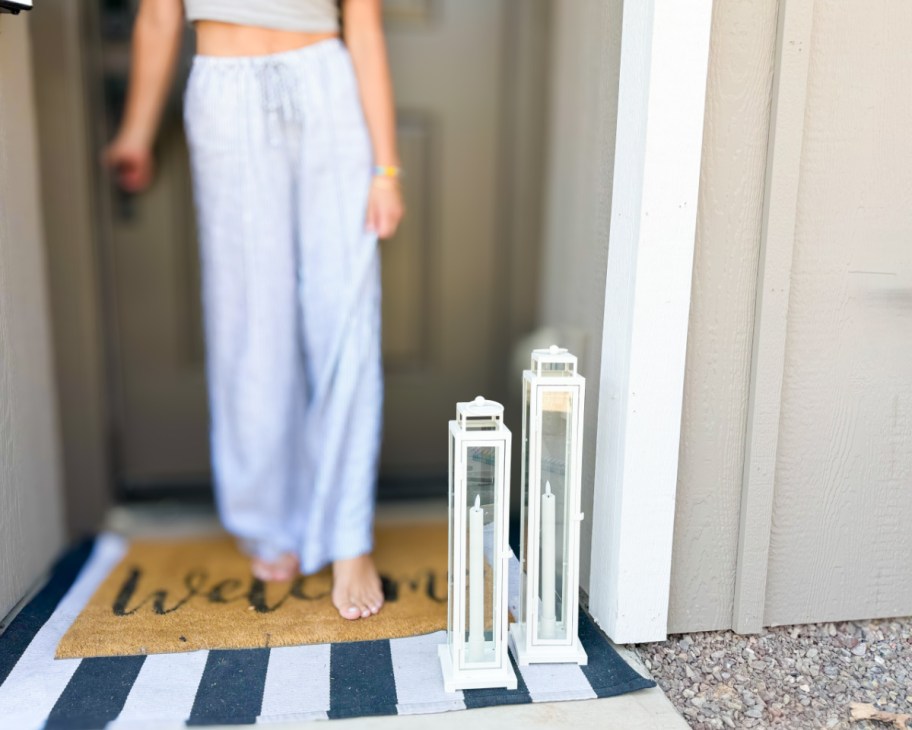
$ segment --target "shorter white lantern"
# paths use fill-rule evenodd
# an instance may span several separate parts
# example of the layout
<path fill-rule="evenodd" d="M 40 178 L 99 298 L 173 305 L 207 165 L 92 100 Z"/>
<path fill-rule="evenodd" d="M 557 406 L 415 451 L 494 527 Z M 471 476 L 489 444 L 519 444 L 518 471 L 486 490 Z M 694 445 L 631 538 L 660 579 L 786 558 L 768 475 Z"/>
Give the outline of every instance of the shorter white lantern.
<path fill-rule="evenodd" d="M 510 645 L 519 666 L 534 663 L 587 663 L 587 656 L 578 638 L 579 578 L 579 553 L 581 465 L 581 454 L 585 381 L 577 372 L 577 358 L 564 349 L 554 346 L 532 352 L 531 369 L 523 373 L 523 439 L 520 577 L 520 603 L 518 620 L 510 628 Z"/>
<path fill-rule="evenodd" d="M 508 546 L 508 524 L 511 434 L 503 422 L 503 406 L 480 396 L 473 401 L 457 404 L 457 418 L 449 423 L 449 563 L 447 643 L 438 648 L 446 691 L 495 687 L 517 688 L 517 680 L 508 656 L 507 635 L 508 565 L 512 555 Z"/>

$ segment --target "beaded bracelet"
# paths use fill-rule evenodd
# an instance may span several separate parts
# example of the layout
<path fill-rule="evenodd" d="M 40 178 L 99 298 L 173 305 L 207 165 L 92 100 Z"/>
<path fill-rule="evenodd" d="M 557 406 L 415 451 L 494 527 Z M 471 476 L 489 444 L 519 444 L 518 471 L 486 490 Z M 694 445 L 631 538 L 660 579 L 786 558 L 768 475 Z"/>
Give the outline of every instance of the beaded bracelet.
<path fill-rule="evenodd" d="M 374 176 L 379 177 L 397 179 L 404 174 L 401 167 L 389 165 L 374 165 Z"/>

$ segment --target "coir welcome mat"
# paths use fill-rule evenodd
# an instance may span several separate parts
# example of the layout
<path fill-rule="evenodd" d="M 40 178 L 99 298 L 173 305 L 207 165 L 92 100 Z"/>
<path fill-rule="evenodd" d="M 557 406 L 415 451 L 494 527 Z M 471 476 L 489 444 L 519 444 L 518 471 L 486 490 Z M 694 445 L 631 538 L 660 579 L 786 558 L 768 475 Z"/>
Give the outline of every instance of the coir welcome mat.
<path fill-rule="evenodd" d="M 122 538 L 106 534 L 67 553 L 57 564 L 47 584 L 22 610 L 0 636 L 0 717 L 4 728 L 44 730 L 103 728 L 110 730 L 148 730 L 152 728 L 293 721 L 389 714 L 422 714 L 496 705 L 609 697 L 655 686 L 624 663 L 584 611 L 580 615 L 580 638 L 589 658 L 588 665 L 535 665 L 516 668 L 519 684 L 517 690 L 489 689 L 445 693 L 436 648 L 446 641 L 445 631 L 396 639 L 272 648 L 197 651 L 168 654 L 54 659 L 54 650 L 61 637 L 128 550 Z"/>
<path fill-rule="evenodd" d="M 60 658 L 142 655 L 213 649 L 261 648 L 394 638 L 428 633 L 446 628 L 447 596 L 447 527 L 445 523 L 380 528 L 376 536 L 375 559 L 383 579 L 386 602 L 379 615 L 356 621 L 342 620 L 331 601 L 331 574 L 329 570 L 283 583 L 265 583 L 252 577 L 249 559 L 239 551 L 231 537 L 219 536 L 203 539 L 162 541 L 140 540 L 131 542 L 122 561 L 111 571 L 60 642 L 55 655 Z"/>

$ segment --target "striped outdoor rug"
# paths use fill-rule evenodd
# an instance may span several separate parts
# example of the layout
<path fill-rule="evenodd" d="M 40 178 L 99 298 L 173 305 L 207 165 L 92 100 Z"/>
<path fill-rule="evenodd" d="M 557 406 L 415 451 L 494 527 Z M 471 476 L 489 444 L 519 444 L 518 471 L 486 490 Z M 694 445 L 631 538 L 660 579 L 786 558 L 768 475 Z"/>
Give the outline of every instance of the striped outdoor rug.
<path fill-rule="evenodd" d="M 0 637 L 0 715 L 3 727 L 22 729 L 143 728 L 293 721 L 375 715 L 431 713 L 494 705 L 607 697 L 654 686 L 624 663 L 585 614 L 581 614 L 580 635 L 589 656 L 589 666 L 541 665 L 521 668 L 518 690 L 478 690 L 450 693 L 444 691 L 435 647 L 446 640 L 444 632 L 398 639 L 261 649 L 215 650 L 170 654 L 54 660 L 58 641 L 103 580 L 124 554 L 125 540 L 107 534 L 68 553 L 58 562 L 47 585 L 20 613 Z"/>

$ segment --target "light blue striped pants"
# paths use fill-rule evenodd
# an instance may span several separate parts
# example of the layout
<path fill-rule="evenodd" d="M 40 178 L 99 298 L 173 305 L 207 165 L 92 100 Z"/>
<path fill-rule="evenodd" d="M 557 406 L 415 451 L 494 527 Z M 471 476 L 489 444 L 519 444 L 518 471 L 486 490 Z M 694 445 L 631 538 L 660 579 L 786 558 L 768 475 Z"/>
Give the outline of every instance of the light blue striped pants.
<path fill-rule="evenodd" d="M 365 231 L 366 204 L 372 171 L 372 151 L 350 58 L 342 42 L 334 38 L 289 52 L 253 57 L 195 57 L 185 95 L 185 124 L 190 151 L 199 230 L 213 467 L 217 501 L 223 523 L 253 555 L 270 559 L 285 551 L 298 554 L 303 572 L 314 572 L 330 561 L 370 552 L 382 408 L 379 260 L 376 235 Z"/>

